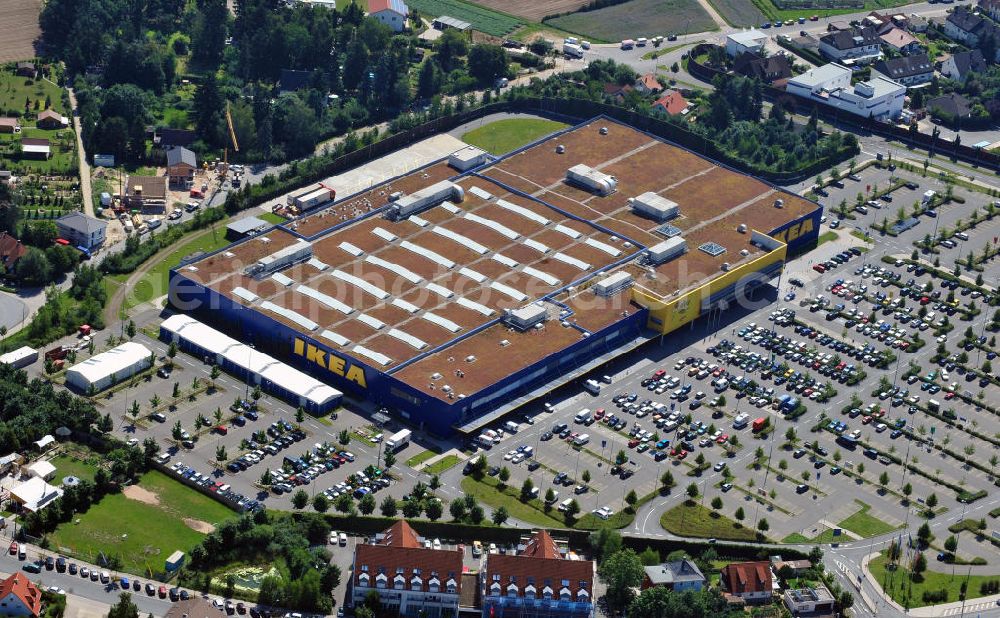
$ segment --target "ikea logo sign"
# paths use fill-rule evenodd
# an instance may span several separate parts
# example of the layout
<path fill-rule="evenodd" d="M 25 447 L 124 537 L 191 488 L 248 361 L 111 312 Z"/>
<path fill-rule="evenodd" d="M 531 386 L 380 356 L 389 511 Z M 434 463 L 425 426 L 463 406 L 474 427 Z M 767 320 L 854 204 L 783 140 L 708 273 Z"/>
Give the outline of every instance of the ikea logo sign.
<path fill-rule="evenodd" d="M 362 367 L 348 364 L 346 359 L 307 343 L 301 339 L 296 339 L 294 343 L 294 354 L 301 356 L 338 376 L 353 382 L 362 388 L 366 388 L 366 380 Z"/>
<path fill-rule="evenodd" d="M 780 240 L 785 243 L 789 244 L 799 238 L 805 236 L 814 230 L 813 218 L 808 218 L 797 224 L 793 224 L 784 230 L 772 234 L 773 238 Z"/>

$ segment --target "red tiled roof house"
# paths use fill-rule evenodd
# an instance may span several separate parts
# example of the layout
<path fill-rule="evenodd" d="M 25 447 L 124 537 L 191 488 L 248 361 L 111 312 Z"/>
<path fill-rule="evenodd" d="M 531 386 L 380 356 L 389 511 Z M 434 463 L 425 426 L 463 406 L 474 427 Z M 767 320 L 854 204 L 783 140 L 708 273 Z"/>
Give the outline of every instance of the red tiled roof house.
<path fill-rule="evenodd" d="M 399 520 L 377 538 L 375 543 L 360 543 L 356 546 L 351 583 L 351 598 L 355 607 L 362 605 L 370 592 L 375 591 L 378 595 L 384 612 L 401 616 L 437 618 L 458 615 L 463 559 L 463 552 L 456 549 L 434 549 L 425 547 L 415 532 L 405 520 Z"/>
<path fill-rule="evenodd" d="M 594 612 L 593 593 L 595 566 L 591 560 L 576 559 L 564 554 L 545 530 L 539 530 L 517 554 L 487 554 L 481 576 L 483 618 L 529 618 L 543 615 L 549 618 L 591 618 Z"/>
<path fill-rule="evenodd" d="M 721 570 L 721 588 L 731 597 L 741 599 L 747 603 L 771 602 L 773 588 L 772 577 L 769 563 L 765 561 L 754 562 L 733 563 L 728 565 Z"/>
<path fill-rule="evenodd" d="M 652 104 L 652 111 L 657 112 L 664 113 L 668 115 L 675 115 L 680 114 L 688 108 L 689 104 L 678 91 L 670 90 Z"/>
<path fill-rule="evenodd" d="M 0 615 L 13 616 L 38 616 L 41 610 L 41 591 L 19 571 L 0 582 Z"/>

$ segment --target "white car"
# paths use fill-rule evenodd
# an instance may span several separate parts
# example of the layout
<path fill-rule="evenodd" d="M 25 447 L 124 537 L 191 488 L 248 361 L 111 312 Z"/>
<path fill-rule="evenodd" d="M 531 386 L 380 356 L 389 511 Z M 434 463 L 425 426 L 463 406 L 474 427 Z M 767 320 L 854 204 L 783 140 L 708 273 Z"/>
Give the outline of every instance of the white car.
<path fill-rule="evenodd" d="M 516 454 L 517 456 L 517 451 L 514 450 L 510 450 L 512 451 L 509 451 L 504 455 L 503 459 L 507 461 L 511 461 Z"/>
<path fill-rule="evenodd" d="M 511 463 L 515 464 L 519 464 L 520 463 L 526 459 L 526 457 L 524 453 L 516 453 L 511 459 Z"/>

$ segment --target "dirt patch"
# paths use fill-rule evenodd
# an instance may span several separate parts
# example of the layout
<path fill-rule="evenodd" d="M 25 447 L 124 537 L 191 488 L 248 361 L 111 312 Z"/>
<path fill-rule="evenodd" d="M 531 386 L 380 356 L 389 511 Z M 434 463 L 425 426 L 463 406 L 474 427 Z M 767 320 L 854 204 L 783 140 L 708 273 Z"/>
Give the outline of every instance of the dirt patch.
<path fill-rule="evenodd" d="M 540 22 L 544 17 L 573 12 L 589 3 L 589 0 L 547 0 L 547 2 L 539 2 L 535 0 L 477 0 L 476 4 L 524 18 L 530 21 Z"/>
<path fill-rule="evenodd" d="M 135 485 L 130 485 L 125 488 L 123 493 L 127 498 L 141 502 L 148 505 L 157 506 L 160 504 L 159 498 L 157 494 L 139 486 Z"/>
<path fill-rule="evenodd" d="M 6 0 L 3 4 L 4 24 L 4 35 L 0 40 L 0 62 L 6 62 L 18 60 L 27 60 L 36 56 L 35 43 L 41 34 L 38 23 L 38 17 L 42 4 L 42 0 Z"/>
<path fill-rule="evenodd" d="M 214 532 L 215 526 L 207 522 L 200 520 L 189 518 L 183 518 L 183 522 L 190 528 L 200 533 L 207 534 Z"/>

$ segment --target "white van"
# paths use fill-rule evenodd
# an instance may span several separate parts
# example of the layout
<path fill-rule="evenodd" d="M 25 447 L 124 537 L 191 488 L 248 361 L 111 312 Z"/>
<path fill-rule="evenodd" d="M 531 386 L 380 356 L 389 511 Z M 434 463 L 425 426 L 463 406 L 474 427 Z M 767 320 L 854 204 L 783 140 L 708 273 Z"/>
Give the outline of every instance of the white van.
<path fill-rule="evenodd" d="M 742 429 L 746 427 L 749 421 L 749 414 L 741 413 L 734 418 L 733 425 L 734 429 Z"/>
<path fill-rule="evenodd" d="M 504 427 L 509 433 L 516 434 L 519 429 L 519 424 L 513 421 L 508 421 L 504 423 Z"/>
<path fill-rule="evenodd" d="M 601 385 L 597 381 L 592 379 L 587 379 L 584 384 L 584 388 L 593 395 L 598 395 L 601 391 Z"/>
<path fill-rule="evenodd" d="M 569 505 L 574 501 L 570 498 L 565 500 L 559 504 L 558 511 L 565 512 L 569 509 Z"/>
<path fill-rule="evenodd" d="M 583 423 L 588 422 L 591 418 L 592 414 L 590 409 L 583 409 L 574 416 L 574 423 Z"/>
<path fill-rule="evenodd" d="M 589 434 L 580 434 L 574 441 L 575 446 L 583 446 L 589 443 L 590 439 Z"/>

